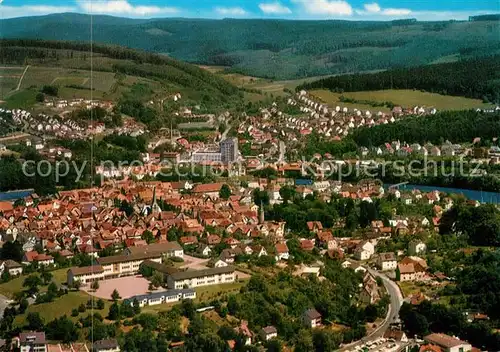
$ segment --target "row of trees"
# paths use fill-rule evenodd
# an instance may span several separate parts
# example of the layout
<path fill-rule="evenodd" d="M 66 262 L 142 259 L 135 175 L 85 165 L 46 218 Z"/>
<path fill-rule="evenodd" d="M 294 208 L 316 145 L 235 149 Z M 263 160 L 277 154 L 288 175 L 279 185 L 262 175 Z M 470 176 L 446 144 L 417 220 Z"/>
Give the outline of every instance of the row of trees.
<path fill-rule="evenodd" d="M 370 128 L 362 128 L 355 131 L 352 136 L 357 145 L 368 147 L 384 145 L 382 144 L 396 140 L 404 141 L 408 143 L 425 143 L 430 142 L 434 144 L 440 145 L 448 140 L 454 143 L 472 142 L 473 138 L 480 137 L 483 139 L 492 139 L 500 135 L 500 126 L 498 123 L 500 113 L 483 113 L 471 110 L 467 111 L 452 111 L 440 112 L 435 115 L 406 118 L 392 124 L 380 125 Z"/>
<path fill-rule="evenodd" d="M 468 323 L 463 313 L 459 310 L 452 307 L 451 308 L 438 304 L 433 304 L 429 301 L 425 301 L 419 305 L 412 305 L 408 303 L 404 303 L 400 311 L 400 317 L 409 336 L 413 337 L 415 335 L 421 337 L 433 332 L 440 332 L 457 336 L 468 341 L 473 345 L 482 349 L 489 350 L 498 350 L 500 347 L 500 334 L 492 332 L 492 326 L 487 322 L 478 322 Z"/>

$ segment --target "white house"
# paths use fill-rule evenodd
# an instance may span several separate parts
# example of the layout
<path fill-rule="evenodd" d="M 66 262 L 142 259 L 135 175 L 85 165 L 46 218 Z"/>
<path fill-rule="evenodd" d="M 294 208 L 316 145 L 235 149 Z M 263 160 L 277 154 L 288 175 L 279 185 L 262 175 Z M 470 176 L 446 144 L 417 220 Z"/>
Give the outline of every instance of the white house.
<path fill-rule="evenodd" d="M 276 261 L 284 260 L 288 260 L 289 258 L 289 251 L 287 246 L 286 243 L 279 243 L 275 245 L 276 255 Z"/>
<path fill-rule="evenodd" d="M 426 244 L 419 240 L 414 240 L 409 243 L 408 251 L 410 255 L 417 255 L 423 253 L 425 253 L 426 249 L 427 249 Z"/>
<path fill-rule="evenodd" d="M 377 264 L 379 268 L 383 271 L 394 270 L 397 268 L 397 262 L 395 254 L 393 252 L 389 252 L 387 253 L 380 253 L 378 257 Z"/>
<path fill-rule="evenodd" d="M 116 339 L 102 339 L 104 340 L 99 340 L 94 342 L 92 348 L 93 352 L 120 352 L 120 348 L 118 343 Z"/>
<path fill-rule="evenodd" d="M 306 326 L 310 328 L 314 328 L 322 325 L 322 318 L 321 314 L 315 309 L 313 308 L 305 311 L 302 318 L 303 322 Z"/>
<path fill-rule="evenodd" d="M 371 258 L 371 256 L 375 253 L 375 249 L 374 245 L 370 242 L 368 241 L 364 241 L 358 245 L 355 250 L 355 255 L 356 259 L 361 260 L 367 260 Z"/>
<path fill-rule="evenodd" d="M 462 341 L 459 339 L 445 334 L 439 333 L 436 333 L 425 336 L 424 339 L 427 343 L 433 344 L 441 347 L 444 352 L 465 352 L 472 351 L 472 346 L 468 342 Z"/>
<path fill-rule="evenodd" d="M 259 335 L 263 341 L 267 341 L 271 339 L 275 338 L 278 336 L 277 329 L 273 326 L 269 326 L 262 328 Z"/>

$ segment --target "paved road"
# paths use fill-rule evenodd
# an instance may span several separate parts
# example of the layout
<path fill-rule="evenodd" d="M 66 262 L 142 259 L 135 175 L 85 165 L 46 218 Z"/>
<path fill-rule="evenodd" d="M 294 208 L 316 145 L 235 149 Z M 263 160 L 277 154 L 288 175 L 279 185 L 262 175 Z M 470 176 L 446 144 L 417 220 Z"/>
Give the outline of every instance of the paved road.
<path fill-rule="evenodd" d="M 226 139 L 227 135 L 229 132 L 232 126 L 230 125 L 232 124 L 227 124 L 225 131 L 222 133 L 220 141 L 221 139 L 221 141 L 225 139 Z"/>
<path fill-rule="evenodd" d="M 285 161 L 286 147 L 286 146 L 285 142 L 280 140 L 279 145 L 279 162 L 283 162 Z"/>
<path fill-rule="evenodd" d="M 392 323 L 398 318 L 399 311 L 404 299 L 398 285 L 383 274 L 373 269 L 367 268 L 370 273 L 375 277 L 380 277 L 383 281 L 384 286 L 390 296 L 390 305 L 388 313 L 388 318 L 373 332 L 369 335 L 355 342 L 345 346 L 338 350 L 341 351 L 346 351 L 354 349 L 356 346 L 360 346 L 365 344 L 370 341 L 373 341 L 383 336 L 390 325 Z"/>

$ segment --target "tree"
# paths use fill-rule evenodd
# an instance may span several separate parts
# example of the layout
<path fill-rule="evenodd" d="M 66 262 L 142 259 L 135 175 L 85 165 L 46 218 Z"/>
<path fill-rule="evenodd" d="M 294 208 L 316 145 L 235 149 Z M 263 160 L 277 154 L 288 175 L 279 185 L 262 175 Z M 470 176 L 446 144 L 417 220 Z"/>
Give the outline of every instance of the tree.
<path fill-rule="evenodd" d="M 52 298 L 56 297 L 57 296 L 59 291 L 57 286 L 55 282 L 51 282 L 48 287 L 47 290 L 47 294 Z"/>
<path fill-rule="evenodd" d="M 29 312 L 26 318 L 27 324 L 27 330 L 36 331 L 43 331 L 44 329 L 44 322 L 40 315 L 40 313 L 36 312 Z"/>
<path fill-rule="evenodd" d="M 115 288 L 111 295 L 111 299 L 115 302 L 120 299 L 121 299 L 121 297 L 117 290 Z"/>
<path fill-rule="evenodd" d="M 193 301 L 189 299 L 186 299 L 182 301 L 181 306 L 182 314 L 189 319 L 192 320 L 193 318 L 196 314 L 196 309 L 195 305 Z"/>
<path fill-rule="evenodd" d="M 45 98 L 45 95 L 42 93 L 40 92 L 36 94 L 35 100 L 38 102 L 44 102 Z"/>
<path fill-rule="evenodd" d="M 148 244 L 153 243 L 155 239 L 152 232 L 148 230 L 145 230 L 141 236 L 141 239 L 145 240 Z"/>
<path fill-rule="evenodd" d="M 27 288 L 27 291 L 29 295 L 31 295 L 36 294 L 39 290 L 38 286 L 42 285 L 42 281 L 40 277 L 36 274 L 32 274 L 25 279 L 23 283 L 23 287 Z"/>
<path fill-rule="evenodd" d="M 111 320 L 119 320 L 121 316 L 120 309 L 120 307 L 117 302 L 114 302 L 110 307 L 108 315 L 108 319 Z"/>
<path fill-rule="evenodd" d="M 53 277 L 52 273 L 49 272 L 44 270 L 44 271 L 41 272 L 41 277 L 45 285 L 49 284 Z"/>
<path fill-rule="evenodd" d="M 104 309 L 105 305 L 104 301 L 101 299 L 100 298 L 97 302 L 97 309 L 101 310 Z"/>
<path fill-rule="evenodd" d="M 274 338 L 276 339 L 272 339 L 264 343 L 264 345 L 267 351 L 270 352 L 282 352 L 283 348 L 283 346 L 282 342 L 278 339 Z"/>
<path fill-rule="evenodd" d="M 282 198 L 284 203 L 287 204 L 291 200 L 292 202 L 296 195 L 296 191 L 295 187 L 291 186 L 284 186 L 280 188 L 279 193 Z"/>
<path fill-rule="evenodd" d="M 20 301 L 18 312 L 19 310 L 19 314 L 24 314 L 29 305 L 28 299 L 24 298 Z"/>
<path fill-rule="evenodd" d="M 24 253 L 22 248 L 22 244 L 16 240 L 16 241 L 13 242 L 9 241 L 6 242 L 1 249 L 1 258 L 4 260 L 10 259 L 21 263 Z"/>
<path fill-rule="evenodd" d="M 74 280 L 72 286 L 74 289 L 78 291 L 82 285 L 82 282 L 79 280 Z"/>
<path fill-rule="evenodd" d="M 294 352 L 314 352 L 315 350 L 311 333 L 309 330 L 301 329 L 297 335 L 296 339 L 295 348 Z"/>
<path fill-rule="evenodd" d="M 91 285 L 91 289 L 95 291 L 97 291 L 99 288 L 99 282 L 96 280 L 92 282 Z"/>
<path fill-rule="evenodd" d="M 54 340 L 59 340 L 65 343 L 69 343 L 77 340 L 79 335 L 78 330 L 74 323 L 65 315 L 61 317 L 55 319 L 48 324 L 47 323 L 46 332 L 49 339 Z"/>
<path fill-rule="evenodd" d="M 164 282 L 164 278 L 163 274 L 157 271 L 155 271 L 152 276 L 151 278 L 151 282 L 154 287 L 160 287 L 162 286 Z"/>
<path fill-rule="evenodd" d="M 228 198 L 232 195 L 230 187 L 226 184 L 223 184 L 219 192 L 219 197 L 225 200 L 230 199 Z"/>
<path fill-rule="evenodd" d="M 140 310 L 141 312 L 139 301 L 135 298 L 134 297 L 133 304 L 133 313 L 136 315 L 140 314 Z"/>
<path fill-rule="evenodd" d="M 58 94 L 58 87 L 53 85 L 44 85 L 41 90 L 42 93 L 53 96 L 57 96 Z"/>
<path fill-rule="evenodd" d="M 313 335 L 313 342 L 314 348 L 316 352 L 324 352 L 333 351 L 337 349 L 342 341 L 342 336 L 336 333 L 330 331 L 324 330 L 314 330 Z"/>

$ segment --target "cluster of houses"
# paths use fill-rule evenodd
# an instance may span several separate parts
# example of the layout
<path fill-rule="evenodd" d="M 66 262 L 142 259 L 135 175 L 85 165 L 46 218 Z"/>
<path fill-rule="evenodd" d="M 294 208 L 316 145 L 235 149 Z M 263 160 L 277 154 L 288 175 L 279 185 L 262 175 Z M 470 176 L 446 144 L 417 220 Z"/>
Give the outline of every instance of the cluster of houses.
<path fill-rule="evenodd" d="M 119 352 L 121 351 L 119 343 L 116 339 L 107 339 L 94 341 L 92 344 L 80 343 L 73 343 L 67 346 L 48 341 L 44 331 L 31 331 L 29 332 L 23 332 L 19 334 L 19 336 L 14 337 L 10 345 L 2 345 L 1 347 L 8 351 L 17 350 L 24 352 L 38 352 L 61 351 L 67 349 L 76 352 Z"/>
<path fill-rule="evenodd" d="M 80 108 L 91 109 L 97 107 L 104 108 L 102 109 L 110 110 L 114 107 L 114 103 L 111 101 L 103 101 L 78 98 L 68 100 L 64 99 L 47 99 L 46 97 L 44 104 L 47 107 L 52 107 L 57 109 L 74 108 Z"/>

